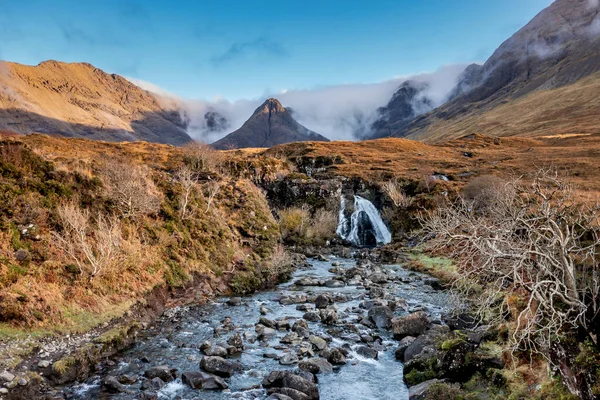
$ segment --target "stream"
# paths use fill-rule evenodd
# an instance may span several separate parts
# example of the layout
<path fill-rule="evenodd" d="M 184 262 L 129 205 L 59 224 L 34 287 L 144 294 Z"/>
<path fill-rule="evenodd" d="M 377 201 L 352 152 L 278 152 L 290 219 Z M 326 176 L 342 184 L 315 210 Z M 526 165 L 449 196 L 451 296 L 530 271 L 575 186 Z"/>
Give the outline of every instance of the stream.
<path fill-rule="evenodd" d="M 243 298 L 220 298 L 206 305 L 173 309 L 166 312 L 157 322 L 141 333 L 136 344 L 87 381 L 63 388 L 65 399 L 132 399 L 147 398 L 170 399 L 265 399 L 269 395 L 261 386 L 264 377 L 274 370 L 298 370 L 297 354 L 300 361 L 319 356 L 319 347 L 308 341 L 308 335 L 318 336 L 327 342 L 327 348 L 339 348 L 346 354 L 346 365 L 333 365 L 333 372 L 317 374 L 320 399 L 329 400 L 408 399 L 408 391 L 403 381 L 403 364 L 395 359 L 394 352 L 398 345 L 389 329 L 381 329 L 367 320 L 369 311 L 374 305 L 389 305 L 395 318 L 416 311 L 425 311 L 432 322 L 440 321 L 449 299 L 443 291 L 436 291 L 430 284 L 432 278 L 403 269 L 400 265 L 375 265 L 365 261 L 332 257 L 328 261 L 308 260 L 309 267 L 296 271 L 292 279 L 274 289 Z M 224 357 L 241 364 L 240 370 L 224 380 L 229 388 L 224 390 L 193 389 L 182 382 L 181 374 L 188 371 L 200 371 L 199 363 L 203 356 L 200 347 L 207 341 L 227 348 L 229 338 L 238 333 L 243 339 L 243 353 Z M 148 390 L 145 398 L 140 388 L 146 371 L 161 364 L 177 371 L 177 378 L 152 391 Z M 315 311 L 315 298 L 322 293 L 335 302 L 326 307 L 336 313 L 334 320 L 308 322 L 308 330 L 292 328 L 296 321 Z M 122 393 L 112 393 L 101 383 L 108 376 L 120 377 L 126 375 Z M 256 325 L 262 317 L 275 324 L 275 330 L 258 339 Z M 373 349 L 377 358 L 373 358 Z"/>

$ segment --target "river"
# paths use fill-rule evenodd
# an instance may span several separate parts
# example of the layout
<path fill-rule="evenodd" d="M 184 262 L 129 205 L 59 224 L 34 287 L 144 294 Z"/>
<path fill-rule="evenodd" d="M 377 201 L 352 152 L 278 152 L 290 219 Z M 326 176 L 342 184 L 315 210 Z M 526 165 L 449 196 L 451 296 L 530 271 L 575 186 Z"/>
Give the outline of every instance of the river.
<path fill-rule="evenodd" d="M 241 304 L 237 305 L 237 299 L 232 302 L 227 298 L 220 298 L 209 304 L 169 310 L 154 324 L 142 332 L 136 344 L 103 367 L 99 374 L 83 382 L 63 388 L 65 398 L 80 399 L 129 399 L 140 398 L 140 387 L 145 370 L 162 364 L 178 371 L 178 377 L 155 392 L 158 399 L 265 399 L 268 393 L 260 387 L 262 379 L 272 371 L 280 369 L 297 369 L 297 364 L 281 365 L 278 360 L 270 357 L 280 356 L 289 351 L 297 352 L 299 343 L 283 344 L 279 341 L 291 331 L 286 329 L 277 330 L 274 337 L 263 340 L 255 340 L 255 326 L 261 317 L 274 321 L 288 319 L 291 325 L 306 313 L 297 309 L 309 307 L 298 304 L 314 304 L 315 295 L 326 293 L 337 300 L 330 308 L 336 309 L 340 320 L 336 323 L 308 322 L 310 334 L 321 336 L 329 342 L 328 347 L 343 348 L 347 354 L 347 364 L 334 367 L 334 372 L 317 374 L 320 398 L 326 400 L 408 399 L 408 391 L 403 381 L 403 367 L 401 362 L 395 360 L 394 351 L 398 344 L 388 330 L 361 324 L 373 300 L 396 304 L 394 316 L 400 316 L 419 310 L 425 310 L 432 321 L 439 321 L 448 303 L 447 295 L 442 291 L 437 291 L 427 284 L 429 277 L 404 270 L 400 265 L 368 266 L 368 273 L 383 273 L 387 281 L 374 285 L 369 281 L 346 279 L 343 287 L 330 287 L 342 285 L 340 278 L 357 265 L 357 260 L 331 257 L 329 261 L 309 260 L 310 267 L 296 271 L 291 281 L 280 285 L 274 290 L 266 291 L 241 299 Z M 182 383 L 181 373 L 188 371 L 200 371 L 199 362 L 203 356 L 199 348 L 206 341 L 224 345 L 235 332 L 241 334 L 244 339 L 244 351 L 233 358 L 243 366 L 241 371 L 226 379 L 229 389 L 221 391 L 195 390 Z M 120 376 L 124 374 L 134 378 L 136 382 L 125 386 L 128 392 L 112 394 L 103 389 L 101 382 L 106 376 Z M 362 345 L 377 350 L 377 359 L 361 356 L 356 352 Z M 298 286 L 293 283 L 303 279 L 308 282 L 317 280 L 330 286 Z M 293 299 L 298 295 L 307 295 L 307 301 L 297 300 L 292 304 L 282 299 Z M 369 288 L 377 285 L 384 290 L 376 296 Z"/>

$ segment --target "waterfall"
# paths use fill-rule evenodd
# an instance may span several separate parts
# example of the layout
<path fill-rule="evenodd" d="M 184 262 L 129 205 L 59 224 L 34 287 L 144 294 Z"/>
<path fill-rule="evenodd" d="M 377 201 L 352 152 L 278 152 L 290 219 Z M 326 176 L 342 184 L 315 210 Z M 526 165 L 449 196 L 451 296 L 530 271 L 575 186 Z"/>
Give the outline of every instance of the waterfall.
<path fill-rule="evenodd" d="M 354 196 L 354 211 L 349 219 L 345 214 L 345 199 L 342 195 L 341 200 L 338 226 L 336 231 L 339 236 L 357 246 L 376 245 L 386 244 L 391 242 L 391 233 L 383 221 L 376 207 L 369 201 L 359 196 Z"/>

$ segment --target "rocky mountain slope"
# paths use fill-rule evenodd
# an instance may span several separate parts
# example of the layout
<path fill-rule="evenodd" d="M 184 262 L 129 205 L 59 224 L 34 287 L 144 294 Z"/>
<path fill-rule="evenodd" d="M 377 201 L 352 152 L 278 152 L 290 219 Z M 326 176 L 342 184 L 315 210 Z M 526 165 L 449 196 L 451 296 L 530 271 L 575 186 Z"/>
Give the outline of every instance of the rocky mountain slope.
<path fill-rule="evenodd" d="M 473 133 L 481 133 L 496 136 L 520 135 L 535 136 L 548 134 L 559 120 L 563 122 L 554 129 L 555 134 L 574 133 L 595 133 L 584 127 L 579 130 L 578 119 L 574 119 L 574 110 L 589 109 L 589 103 L 595 103 L 600 91 L 591 90 L 599 76 L 594 74 L 600 70 L 600 6 L 595 2 L 588 0 L 557 0 L 509 39 L 503 43 L 483 66 L 471 65 L 463 74 L 449 101 L 431 112 L 399 125 L 392 119 L 384 126 L 377 126 L 376 133 L 387 128 L 389 136 L 404 137 L 429 141 L 438 141 Z M 520 116 L 519 102 L 535 103 L 535 112 L 520 120 L 520 124 L 513 124 L 510 118 L 497 118 L 498 114 L 506 117 L 506 109 L 512 109 L 511 117 Z M 580 96 L 572 96 L 564 101 L 557 100 L 566 92 L 575 92 L 576 88 L 567 89 L 574 84 L 586 85 L 585 93 Z M 579 81 L 589 77 L 585 84 Z"/>
<path fill-rule="evenodd" d="M 265 101 L 244 124 L 241 128 L 231 133 L 222 139 L 214 143 L 212 146 L 218 149 L 251 148 L 269 147 L 290 142 L 319 141 L 328 141 L 328 139 L 306 128 L 297 122 L 293 117 L 291 110 L 284 108 L 278 100 L 272 98 Z"/>
<path fill-rule="evenodd" d="M 53 61 L 47 61 L 35 66 L 29 66 L 5 62 L 0 62 L 0 129 L 6 129 L 25 134 L 35 132 L 110 141 L 135 141 L 139 140 L 178 145 L 191 141 L 175 104 L 170 104 L 168 100 L 160 100 L 155 96 L 133 84 L 121 76 L 108 74 L 86 63 L 64 63 Z"/>

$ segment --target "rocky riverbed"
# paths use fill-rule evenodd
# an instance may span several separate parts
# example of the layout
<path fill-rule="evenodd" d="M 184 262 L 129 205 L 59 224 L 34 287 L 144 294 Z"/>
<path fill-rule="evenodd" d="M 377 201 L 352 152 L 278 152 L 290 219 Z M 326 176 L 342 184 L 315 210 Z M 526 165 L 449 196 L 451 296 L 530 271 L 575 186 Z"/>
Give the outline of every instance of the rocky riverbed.
<path fill-rule="evenodd" d="M 49 394 L 56 398 L 79 399 L 101 398 L 122 399 L 292 399 L 296 400 L 325 399 L 409 399 L 409 392 L 404 379 L 404 360 L 410 364 L 424 355 L 439 357 L 431 345 L 436 337 L 448 333 L 450 329 L 441 319 L 448 306 L 448 297 L 434 278 L 405 270 L 399 265 L 377 265 L 365 260 L 332 257 L 309 261 L 306 268 L 297 271 L 290 282 L 282 284 L 276 289 L 244 298 L 222 298 L 206 305 L 169 310 L 155 323 L 143 332 L 134 346 L 122 354 L 98 366 L 99 373 L 84 382 L 61 388 Z M 412 398 L 418 398 L 423 388 L 413 381 Z"/>

